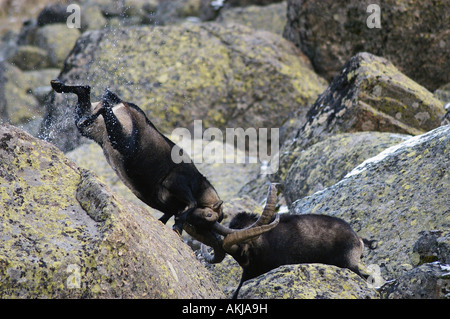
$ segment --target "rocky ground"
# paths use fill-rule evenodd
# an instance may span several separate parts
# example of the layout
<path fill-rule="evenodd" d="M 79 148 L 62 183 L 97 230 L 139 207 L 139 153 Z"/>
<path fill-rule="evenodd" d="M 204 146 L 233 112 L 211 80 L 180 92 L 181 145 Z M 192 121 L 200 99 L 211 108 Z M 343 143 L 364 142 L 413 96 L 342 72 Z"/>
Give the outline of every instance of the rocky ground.
<path fill-rule="evenodd" d="M 279 171 L 264 175 L 260 163 L 227 164 L 201 163 L 198 168 L 215 186 L 224 202 L 225 224 L 237 211 L 261 212 L 268 183 L 280 182 L 279 209 L 294 214 L 316 213 L 337 216 L 347 221 L 360 236 L 377 240 L 377 249 L 364 251 L 360 266 L 369 276 L 368 282 L 347 270 L 323 264 L 286 265 L 244 283 L 240 298 L 450 298 L 450 221 L 450 117 L 447 109 L 450 102 L 449 55 L 449 26 L 441 4 L 423 0 L 407 3 L 392 0 L 382 5 L 381 29 L 368 29 L 366 8 L 360 1 L 284 1 L 230 0 L 215 8 L 209 0 L 157 0 L 121 1 L 81 0 L 81 29 L 67 27 L 67 1 L 39 1 L 39 11 L 26 11 L 26 7 L 2 5 L 0 9 L 2 39 L 0 46 L 0 232 L 0 297 L 45 298 L 229 298 L 239 281 L 241 268 L 229 255 L 221 264 L 209 265 L 194 251 L 199 245 L 187 235 L 181 240 L 168 228 L 157 221 L 161 214 L 140 202 L 109 168 L 99 146 L 82 137 L 75 128 L 73 113 L 74 98 L 54 93 L 48 83 L 54 78 L 93 86 L 92 100 L 99 98 L 106 87 L 141 107 L 156 126 L 168 136 L 177 126 L 192 129 L 193 121 L 201 119 L 204 128 L 280 128 Z M 19 17 L 28 19 L 18 26 Z"/>

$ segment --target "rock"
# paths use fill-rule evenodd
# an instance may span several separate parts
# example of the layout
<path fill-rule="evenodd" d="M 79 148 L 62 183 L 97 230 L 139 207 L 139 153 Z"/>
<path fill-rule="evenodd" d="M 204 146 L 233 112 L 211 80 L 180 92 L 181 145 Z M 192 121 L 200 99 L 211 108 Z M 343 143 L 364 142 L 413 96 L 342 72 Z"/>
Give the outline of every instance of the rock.
<path fill-rule="evenodd" d="M 440 87 L 435 91 L 434 90 L 434 95 L 445 104 L 446 104 L 450 103 L 450 83 L 448 83 Z"/>
<path fill-rule="evenodd" d="M 81 16 L 81 31 L 84 32 L 88 30 L 96 30 L 104 28 L 107 24 L 107 19 L 103 15 L 99 6 L 95 5 L 89 5 L 89 1 L 81 7 L 81 12 L 84 12 Z"/>
<path fill-rule="evenodd" d="M 441 126 L 450 124 L 450 83 L 446 83 L 448 84 L 442 86 L 435 91 L 434 94 L 438 99 L 444 103 L 444 107 L 446 111 L 445 115 L 441 118 Z"/>
<path fill-rule="evenodd" d="M 284 195 L 288 205 L 301 198 L 312 194 L 338 182 L 348 173 L 354 168 L 365 160 L 376 155 L 385 149 L 391 146 L 407 140 L 410 136 L 397 134 L 376 132 L 358 132 L 356 133 L 348 133 L 338 134 L 325 139 L 315 144 L 303 151 L 290 167 L 285 179 L 283 182 L 284 188 Z"/>
<path fill-rule="evenodd" d="M 66 156 L 77 164 L 81 168 L 88 169 L 96 174 L 101 182 L 107 185 L 112 191 L 128 201 L 136 205 L 146 209 L 157 218 L 160 218 L 158 211 L 152 209 L 147 205 L 138 199 L 131 191 L 128 187 L 124 185 L 117 175 L 113 170 L 106 160 L 101 147 L 96 142 L 89 141 L 89 142 L 81 145 L 75 149 L 67 153 Z"/>
<path fill-rule="evenodd" d="M 39 93 L 35 90 L 40 87 L 42 83 L 47 83 L 59 74 L 59 70 L 55 69 L 45 69 L 34 71 L 22 71 L 17 67 L 2 60 L 0 63 L 0 89 L 4 93 L 0 93 L 0 122 L 6 122 L 21 127 L 31 134 L 38 135 L 40 123 L 44 114 L 44 110 L 40 105 L 40 101 L 36 95 Z"/>
<path fill-rule="evenodd" d="M 286 9 L 287 11 L 286 1 L 265 6 L 256 6 L 254 5 L 245 7 L 225 8 L 221 11 L 216 21 L 228 23 L 232 22 L 240 24 L 259 30 L 264 30 L 282 35 L 286 21 Z"/>
<path fill-rule="evenodd" d="M 421 236 L 416 242 L 413 247 L 413 265 L 420 265 L 425 263 L 429 263 L 437 261 L 446 264 L 450 264 L 450 233 L 447 229 L 445 232 L 441 230 L 433 230 L 429 231 L 424 231 L 419 233 Z"/>
<path fill-rule="evenodd" d="M 275 3 L 281 2 L 284 0 L 224 0 L 225 4 L 230 6 L 237 7 L 243 7 L 251 5 L 265 6 L 268 5 Z"/>
<path fill-rule="evenodd" d="M 31 92 L 32 94 L 38 101 L 41 105 L 45 103 L 46 101 L 47 96 L 49 95 L 52 90 L 52 87 L 50 86 L 41 86 L 39 87 L 33 88 Z"/>
<path fill-rule="evenodd" d="M 40 28 L 45 25 L 59 23 L 66 23 L 67 19 L 71 14 L 71 12 L 67 12 L 68 5 L 59 3 L 53 3 L 45 6 L 39 14 L 37 18 L 37 24 Z"/>
<path fill-rule="evenodd" d="M 345 219 L 360 236 L 378 241 L 377 249 L 369 251 L 366 257 L 367 263 L 378 265 L 381 269 L 381 274 L 384 279 L 397 278 L 417 264 L 417 256 L 413 251 L 414 244 L 420 238 L 423 231 L 448 230 L 449 200 L 448 186 L 450 182 L 448 155 L 450 151 L 450 124 L 433 130 L 425 134 L 413 137 L 404 142 L 388 148 L 376 156 L 367 160 L 353 170 L 340 182 L 310 196 L 294 202 L 290 209 L 292 213 L 301 214 L 312 213 L 333 215 Z M 446 242 L 446 248 L 449 244 L 447 236 Z"/>
<path fill-rule="evenodd" d="M 437 262 L 422 265 L 407 272 L 402 276 L 396 280 L 386 284 L 382 287 L 380 292 L 383 298 L 390 299 L 448 299 L 450 296 L 450 266 L 446 264 L 442 264 Z"/>
<path fill-rule="evenodd" d="M 375 289 L 369 287 L 366 281 L 356 274 L 349 270 L 330 265 L 318 264 L 301 264 L 297 265 L 289 265 L 281 266 L 246 282 L 240 290 L 238 298 L 243 299 L 378 299 L 379 295 Z"/>
<path fill-rule="evenodd" d="M 225 258 L 221 263 L 215 264 L 210 264 L 206 262 L 197 250 L 198 258 L 205 266 L 210 272 L 216 283 L 221 289 L 227 299 L 231 299 L 235 290 L 238 286 L 242 273 L 242 269 L 239 265 L 231 256 L 227 254 Z"/>
<path fill-rule="evenodd" d="M 124 11 L 124 0 L 90 0 L 86 1 L 85 5 L 89 6 L 93 5 L 98 6 L 101 10 L 102 14 L 107 18 L 109 19 L 109 18 L 122 15 Z"/>
<path fill-rule="evenodd" d="M 79 168 L 60 151 L 49 143 L 39 140 L 12 126 L 0 126 L 0 155 L 2 159 L 0 166 L 0 237 L 0 298 L 224 298 L 208 272 L 195 257 L 191 249 L 181 241 L 177 235 L 154 218 L 145 210 L 118 197 L 90 171 Z"/>
<path fill-rule="evenodd" d="M 53 67 L 60 67 L 63 65 L 64 61 L 76 42 L 80 35 L 80 31 L 75 28 L 68 28 L 66 24 L 57 23 L 55 24 L 49 24 L 39 28 L 36 32 L 34 40 L 35 41 L 35 45 L 45 50 L 48 54 Z"/>
<path fill-rule="evenodd" d="M 4 61 L 0 61 L 0 80 L 2 84 L 0 87 L 0 91 L 3 90 L 0 94 L 0 106 L 1 122 L 8 122 L 16 125 L 25 123 L 30 120 L 42 114 L 39 110 L 37 100 L 30 94 L 26 90 L 28 82 L 24 73 L 18 68 Z"/>
<path fill-rule="evenodd" d="M 359 53 L 348 61 L 339 75 L 333 81 L 327 89 L 318 99 L 309 113 L 310 118 L 307 125 L 309 130 L 313 130 L 322 123 L 326 123 L 325 130 L 331 126 L 334 130 L 347 130 L 367 131 L 372 130 L 404 133 L 417 135 L 428 131 L 439 126 L 439 120 L 444 111 L 442 103 L 433 96 L 430 92 L 399 72 L 388 60 L 366 53 Z M 347 113 L 349 109 L 353 109 L 351 115 Z M 352 120 L 348 120 L 347 116 L 351 116 Z M 336 121 L 341 125 L 334 125 Z"/>
<path fill-rule="evenodd" d="M 51 80 L 55 78 L 59 75 L 60 71 L 60 69 L 54 68 L 48 68 L 44 69 L 27 71 L 24 71 L 23 73 L 26 79 L 26 83 L 25 87 L 23 87 L 24 90 L 29 91 L 33 90 L 34 88 L 49 84 Z"/>
<path fill-rule="evenodd" d="M 373 14 L 377 15 L 373 8 L 369 8 L 369 2 L 353 1 L 324 1 L 288 0 L 287 23 L 284 32 L 284 37 L 294 42 L 311 60 L 316 71 L 330 81 L 339 71 L 350 57 L 361 51 L 366 51 L 387 58 L 405 74 L 428 89 L 433 91 L 442 85 L 449 82 L 450 57 L 448 54 L 450 41 L 448 11 L 446 2 L 432 3 L 425 0 L 410 2 L 406 2 L 394 0 L 385 1 L 379 5 L 380 23 L 380 28 L 370 28 L 368 22 L 373 21 Z"/>
<path fill-rule="evenodd" d="M 202 21 L 210 21 L 216 19 L 219 14 L 221 10 L 228 9 L 234 7 L 242 7 L 255 5 L 258 6 L 266 6 L 275 3 L 281 2 L 284 0 L 224 0 L 220 1 L 206 0 L 201 0 L 201 4 L 200 17 Z"/>
<path fill-rule="evenodd" d="M 279 177 L 283 179 L 291 164 L 305 148 L 321 140 L 326 136 L 339 133 L 361 131 L 378 131 L 417 135 L 422 134 L 440 125 L 441 119 L 445 112 L 442 103 L 438 100 L 427 90 L 411 80 L 400 72 L 387 60 L 368 53 L 358 53 L 347 62 L 341 72 L 320 96 L 308 112 L 306 124 L 297 131 L 296 138 L 283 147 L 281 152 Z"/>
<path fill-rule="evenodd" d="M 157 128 L 168 134 L 176 127 L 192 128 L 194 119 L 202 119 L 203 128 L 214 127 L 222 129 L 229 127 L 246 129 L 251 127 L 256 129 L 278 127 L 287 119 L 294 110 L 302 110 L 305 115 L 308 107 L 325 87 L 324 80 L 316 76 L 298 49 L 277 35 L 263 31 L 256 31 L 240 25 L 224 25 L 213 23 L 197 25 L 127 28 L 87 32 L 77 42 L 60 75 L 61 80 L 71 84 L 81 83 L 93 86 L 92 97 L 94 101 L 100 97 L 107 86 L 124 99 L 140 106 Z M 66 152 L 79 145 L 81 138 L 73 124 L 73 105 L 76 98 L 58 94 L 48 106 L 48 113 L 41 135 Z"/>
<path fill-rule="evenodd" d="M 50 60 L 48 55 L 46 51 L 40 48 L 33 46 L 26 45 L 24 46 L 18 46 L 16 52 L 8 58 L 8 62 L 12 63 L 18 67 L 22 70 L 34 70 L 39 69 L 46 68 L 50 66 Z"/>
<path fill-rule="evenodd" d="M 17 33 L 12 31 L 8 31 L 1 37 L 0 38 L 0 60 L 4 60 L 8 61 L 17 51 L 19 47 L 17 43 L 18 35 Z"/>
<path fill-rule="evenodd" d="M 179 23 L 188 17 L 198 17 L 200 14 L 201 0 L 161 0 L 157 8 L 156 14 L 157 18 L 156 19 L 158 25 L 167 25 Z"/>

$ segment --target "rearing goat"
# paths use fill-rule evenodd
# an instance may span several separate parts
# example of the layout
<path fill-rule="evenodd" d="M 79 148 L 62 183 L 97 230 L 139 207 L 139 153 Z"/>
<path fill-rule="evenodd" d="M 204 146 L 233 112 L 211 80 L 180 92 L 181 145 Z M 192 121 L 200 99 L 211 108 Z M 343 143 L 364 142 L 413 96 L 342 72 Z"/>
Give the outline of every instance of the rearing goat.
<path fill-rule="evenodd" d="M 137 105 L 123 101 L 115 94 L 107 90 L 100 101 L 90 104 L 90 86 L 69 86 L 58 80 L 52 80 L 51 84 L 53 89 L 59 93 L 72 93 L 78 95 L 78 102 L 75 110 L 76 116 L 76 125 L 81 134 L 97 142 L 103 149 L 106 159 L 120 178 L 132 191 L 138 198 L 151 207 L 165 213 L 159 220 L 165 224 L 171 216 L 175 216 L 174 230 L 181 234 L 186 220 L 200 228 L 204 224 L 219 222 L 223 219 L 222 203 L 216 191 L 209 181 L 199 172 L 187 155 L 182 153 L 182 149 L 158 131 L 145 114 Z M 176 163 L 172 160 L 173 152 L 182 155 L 183 161 Z"/>

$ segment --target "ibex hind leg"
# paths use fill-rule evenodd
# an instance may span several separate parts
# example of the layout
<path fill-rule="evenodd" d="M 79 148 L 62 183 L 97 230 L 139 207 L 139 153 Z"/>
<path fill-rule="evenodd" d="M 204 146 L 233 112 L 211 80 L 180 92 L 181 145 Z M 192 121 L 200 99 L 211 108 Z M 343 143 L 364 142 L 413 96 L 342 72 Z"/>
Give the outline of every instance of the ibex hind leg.
<path fill-rule="evenodd" d="M 71 86 L 67 85 L 63 82 L 57 79 L 55 79 L 51 81 L 51 85 L 54 90 L 59 93 L 71 93 L 76 94 L 79 98 L 83 98 L 85 100 L 89 100 L 90 103 L 90 93 L 91 87 L 87 85 L 75 86 Z"/>
<path fill-rule="evenodd" d="M 78 95 L 78 104 L 82 112 L 89 111 L 91 104 L 90 99 L 90 95 L 91 87 L 87 85 L 79 86 L 70 86 L 57 79 L 55 79 L 50 82 L 52 87 L 56 92 L 61 93 L 72 93 Z"/>

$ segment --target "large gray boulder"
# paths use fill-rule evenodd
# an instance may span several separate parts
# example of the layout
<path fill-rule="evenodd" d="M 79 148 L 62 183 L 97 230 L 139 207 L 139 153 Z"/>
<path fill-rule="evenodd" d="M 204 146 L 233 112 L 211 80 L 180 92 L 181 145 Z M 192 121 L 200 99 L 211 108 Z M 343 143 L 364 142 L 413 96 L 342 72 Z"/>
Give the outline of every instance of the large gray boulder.
<path fill-rule="evenodd" d="M 450 195 L 449 191 L 450 179 L 448 157 L 450 153 L 450 125 L 446 125 L 391 147 L 364 162 L 353 170 L 341 181 L 317 193 L 294 202 L 291 207 L 291 212 L 298 214 L 314 213 L 331 215 L 340 217 L 349 222 L 355 231 L 362 237 L 376 239 L 379 246 L 374 250 L 370 250 L 366 258 L 366 264 L 375 264 L 379 266 L 384 279 L 396 278 L 417 265 L 417 252 L 412 248 L 425 231 L 447 231 L 450 212 Z M 450 244 L 449 236 L 439 238 L 440 250 L 447 251 Z"/>
<path fill-rule="evenodd" d="M 365 52 L 361 52 L 352 57 L 323 93 L 318 98 L 305 116 L 300 114 L 293 120 L 286 121 L 281 131 L 284 131 L 285 137 L 280 148 L 279 165 L 278 171 L 274 174 L 259 177 L 251 181 L 242 189 L 242 193 L 252 194 L 256 199 L 270 181 L 283 183 L 293 163 L 308 152 L 308 148 L 337 134 L 360 132 L 385 132 L 415 135 L 422 134 L 439 126 L 445 113 L 444 105 L 432 93 L 403 74 L 390 62 L 384 58 Z M 359 163 L 350 161 L 347 165 L 349 170 Z M 381 150 L 383 143 L 380 139 L 380 144 L 376 149 Z M 289 195 L 291 201 L 296 199 Z M 315 162 L 310 165 L 315 166 Z"/>
<path fill-rule="evenodd" d="M 311 146 L 299 154 L 297 158 L 290 167 L 285 179 L 283 182 L 284 188 L 284 195 L 288 205 L 301 198 L 312 194 L 336 183 L 343 179 L 347 173 L 367 159 L 375 156 L 386 148 L 404 141 L 412 136 L 407 135 L 379 132 L 357 132 L 349 133 L 337 134 L 323 140 Z"/>
<path fill-rule="evenodd" d="M 406 2 L 397 0 L 375 1 L 363 1 L 331 0 L 325 1 L 303 0 L 288 0 L 287 23 L 284 32 L 284 36 L 295 43 L 311 60 L 318 73 L 330 81 L 338 73 L 349 58 L 359 52 L 366 51 L 387 58 L 399 68 L 402 72 L 428 89 L 433 90 L 444 84 L 450 82 L 450 59 L 449 52 L 450 40 L 448 12 L 448 3 L 423 0 Z M 374 25 L 378 14 L 379 28 Z M 372 6 L 378 4 L 378 9 Z"/>
<path fill-rule="evenodd" d="M 9 125 L 0 127 L 0 205 L 0 298 L 222 298 L 223 294 L 188 246 L 170 229 L 151 216 L 148 211 L 125 200 L 114 193 L 90 171 L 78 167 L 53 145 L 37 139 L 14 127 Z"/>
<path fill-rule="evenodd" d="M 422 134 L 439 126 L 445 111 L 442 102 L 435 98 L 432 93 L 403 74 L 389 61 L 366 52 L 361 52 L 349 59 L 339 74 L 319 97 L 308 112 L 306 124 L 298 129 L 294 140 L 286 142 L 281 153 L 279 177 L 284 177 L 292 162 L 305 148 L 329 136 L 339 133 L 369 131 L 389 132 L 416 135 Z"/>
<path fill-rule="evenodd" d="M 239 298 L 244 299 L 375 299 L 379 298 L 379 293 L 362 278 L 349 270 L 330 265 L 318 264 L 300 264 L 298 265 L 289 265 L 281 266 L 262 275 L 246 282 L 239 293 Z"/>

